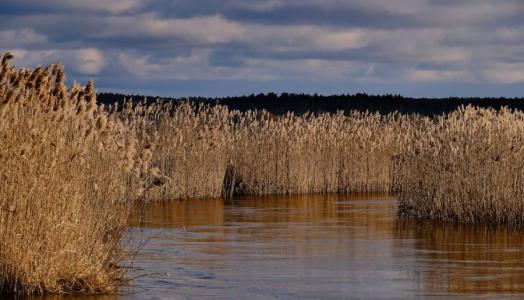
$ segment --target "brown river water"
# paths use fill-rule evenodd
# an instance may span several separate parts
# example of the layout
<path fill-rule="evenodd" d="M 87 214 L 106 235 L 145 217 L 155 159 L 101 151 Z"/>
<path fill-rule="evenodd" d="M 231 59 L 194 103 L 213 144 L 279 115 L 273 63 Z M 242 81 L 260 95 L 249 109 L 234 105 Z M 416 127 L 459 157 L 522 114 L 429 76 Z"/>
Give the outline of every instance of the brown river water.
<path fill-rule="evenodd" d="M 228 200 L 191 200 L 153 203 L 146 209 L 144 221 L 133 220 L 129 233 L 140 236 L 145 242 L 141 252 L 136 256 L 130 272 L 131 276 L 142 276 L 135 279 L 130 287 L 122 288 L 118 295 L 82 298 L 95 300 L 124 299 L 387 299 L 434 298 L 477 299 L 524 298 L 524 231 L 504 226 L 499 227 L 473 226 L 399 219 L 396 198 L 386 196 L 315 195 L 317 196 L 251 197 Z M 64 299 L 60 297 L 43 299 Z"/>

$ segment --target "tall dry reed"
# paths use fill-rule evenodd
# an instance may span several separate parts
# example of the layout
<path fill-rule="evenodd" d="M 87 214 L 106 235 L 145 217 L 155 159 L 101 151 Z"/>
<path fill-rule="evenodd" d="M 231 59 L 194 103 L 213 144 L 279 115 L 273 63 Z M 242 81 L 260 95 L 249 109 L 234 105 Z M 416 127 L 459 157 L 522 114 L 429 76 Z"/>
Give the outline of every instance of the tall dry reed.
<path fill-rule="evenodd" d="M 158 171 L 168 176 L 161 175 L 155 178 L 156 182 L 163 184 L 162 189 L 149 190 L 146 196 L 150 199 L 172 199 L 217 197 L 221 195 L 231 147 L 232 130 L 231 123 L 234 113 L 223 107 L 193 106 L 184 103 L 180 105 L 159 102 L 149 105 L 142 103 L 135 105 L 129 102 L 124 102 L 123 107 L 114 106 L 109 109 L 113 115 L 118 115 L 127 125 L 137 127 L 138 138 L 140 145 L 145 140 L 153 140 L 155 145 L 151 163 L 158 167 Z"/>
<path fill-rule="evenodd" d="M 132 201 L 140 196 L 138 191 L 144 191 L 143 179 L 150 171 L 147 152 L 155 149 L 140 148 L 135 127 L 126 125 L 97 104 L 94 87 L 90 81 L 85 87 L 75 84 L 68 90 L 64 84 L 65 76 L 62 66 L 58 64 L 31 70 L 14 68 L 8 63 L 12 56 L 6 53 L 1 62 L 0 81 L 0 294 L 103 293 L 113 291 L 122 282 L 123 274 L 117 265 L 123 254 L 121 246 L 122 238 Z"/>
<path fill-rule="evenodd" d="M 233 168 L 238 179 L 237 188 L 240 192 L 259 195 L 280 194 L 376 192 L 390 191 L 392 187 L 392 157 L 400 153 L 403 143 L 402 130 L 405 117 L 398 115 L 384 115 L 354 112 L 347 115 L 341 113 L 316 115 L 309 114 L 301 116 L 289 114 L 279 118 L 256 118 L 254 114 L 243 115 L 243 124 L 235 134 L 235 151 L 232 155 Z"/>
<path fill-rule="evenodd" d="M 431 218 L 470 223 L 486 222 L 497 223 L 522 223 L 524 219 L 524 141 L 524 113 L 519 111 L 484 109 L 468 106 L 445 116 L 424 120 L 411 144 L 396 162 L 396 176 L 399 187 L 399 198 L 403 210 L 422 218 Z"/>
<path fill-rule="evenodd" d="M 330 114 L 297 116 L 290 114 L 277 117 L 263 111 L 240 112 L 217 106 L 164 103 L 158 102 L 152 105 L 141 104 L 133 106 L 128 103 L 124 105 L 125 109 L 117 110 L 129 123 L 141 123 L 139 132 L 157 131 L 156 141 L 157 147 L 153 156 L 153 163 L 172 180 L 158 192 L 147 195 L 152 199 L 202 198 L 246 194 L 260 195 L 277 194 L 376 192 L 391 191 L 393 187 L 392 158 L 400 153 L 414 131 L 410 124 L 411 118 L 395 114 L 385 116 L 371 113 Z"/>

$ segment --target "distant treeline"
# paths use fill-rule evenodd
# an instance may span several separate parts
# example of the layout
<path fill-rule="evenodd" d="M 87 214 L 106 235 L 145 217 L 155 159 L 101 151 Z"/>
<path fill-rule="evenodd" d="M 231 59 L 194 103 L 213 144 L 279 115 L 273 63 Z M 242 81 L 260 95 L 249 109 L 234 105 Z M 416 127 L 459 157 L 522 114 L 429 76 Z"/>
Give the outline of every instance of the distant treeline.
<path fill-rule="evenodd" d="M 135 102 L 145 100 L 153 102 L 157 99 L 168 101 L 186 101 L 198 103 L 220 104 L 236 110 L 244 111 L 256 109 L 264 109 L 278 115 L 290 112 L 301 114 L 308 112 L 320 113 L 325 112 L 336 112 L 340 110 L 348 111 L 352 110 L 378 112 L 382 114 L 386 114 L 397 111 L 404 114 L 411 114 L 416 113 L 429 116 L 447 113 L 456 110 L 459 106 L 471 104 L 478 107 L 499 109 L 504 106 L 524 111 L 524 98 L 411 98 L 398 95 L 369 95 L 361 93 L 351 95 L 347 94 L 326 96 L 316 95 L 283 93 L 279 95 L 274 93 L 263 94 L 234 97 L 214 98 L 195 97 L 183 98 L 148 97 L 140 95 L 127 95 L 111 93 L 100 93 L 97 98 L 101 103 L 108 104 L 120 102 L 124 99 L 131 99 Z"/>

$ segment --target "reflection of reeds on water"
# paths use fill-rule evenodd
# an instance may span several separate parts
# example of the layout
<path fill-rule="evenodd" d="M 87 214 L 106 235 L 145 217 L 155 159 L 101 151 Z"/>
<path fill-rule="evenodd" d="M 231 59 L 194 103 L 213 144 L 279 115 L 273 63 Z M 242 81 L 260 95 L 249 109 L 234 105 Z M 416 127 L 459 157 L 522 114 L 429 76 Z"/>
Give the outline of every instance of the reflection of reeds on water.
<path fill-rule="evenodd" d="M 366 227 L 369 232 L 376 232 L 377 236 L 391 233 L 396 204 L 390 196 L 350 195 L 327 194 L 323 195 L 267 196 L 248 196 L 225 200 L 221 199 L 202 199 L 180 200 L 150 203 L 144 214 L 136 214 L 131 220 L 131 226 L 142 226 L 154 228 L 174 227 L 180 229 L 200 230 L 199 226 L 207 230 L 211 226 L 213 231 L 229 230 L 225 227 L 233 225 L 240 228 L 244 225 L 259 224 L 266 226 L 282 224 L 316 224 L 337 230 L 346 230 L 350 235 L 352 230 L 357 231 L 356 227 Z M 374 199 L 380 202 L 375 203 Z M 388 202 L 385 206 L 384 201 Z"/>
<path fill-rule="evenodd" d="M 390 238 L 392 234 L 395 214 L 395 200 L 387 195 L 345 195 L 329 194 L 327 195 L 258 196 L 241 197 L 225 200 L 216 199 L 212 200 L 196 199 L 176 201 L 152 202 L 146 210 L 142 225 L 148 228 L 159 229 L 168 228 L 162 238 L 169 239 L 175 244 L 183 248 L 188 247 L 198 252 L 213 255 L 233 255 L 238 251 L 251 251 L 255 254 L 259 250 L 266 254 L 291 256 L 297 258 L 323 254 L 327 251 L 338 251 L 339 247 L 353 249 L 342 255 L 355 256 L 366 252 L 366 245 L 351 242 L 353 238 L 361 238 L 377 240 Z M 141 219 L 138 215 L 134 224 L 138 225 Z M 319 242 L 323 240 L 329 240 L 330 244 Z"/>
<path fill-rule="evenodd" d="M 46 295 L 42 296 L 30 296 L 17 298 L 17 299 L 22 300 L 76 300 L 80 299 L 85 300 L 115 300 L 119 299 L 119 295 L 84 295 L 80 296 L 70 295 Z"/>
<path fill-rule="evenodd" d="M 166 228 L 170 227 L 181 228 L 190 228 L 198 226 L 220 226 L 224 224 L 224 199 L 195 199 L 187 200 L 159 201 L 151 202 L 144 211 L 136 211 L 130 219 L 129 226 L 137 226 L 151 228 Z"/>
<path fill-rule="evenodd" d="M 520 293 L 524 292 L 524 236 L 520 230 L 505 226 L 494 227 L 479 225 L 457 224 L 428 221 L 419 221 L 411 219 L 402 219 L 395 226 L 395 238 L 414 241 L 412 250 L 405 255 L 415 255 L 415 263 L 423 264 L 423 270 L 419 279 L 428 293 L 446 291 L 457 294 Z"/>

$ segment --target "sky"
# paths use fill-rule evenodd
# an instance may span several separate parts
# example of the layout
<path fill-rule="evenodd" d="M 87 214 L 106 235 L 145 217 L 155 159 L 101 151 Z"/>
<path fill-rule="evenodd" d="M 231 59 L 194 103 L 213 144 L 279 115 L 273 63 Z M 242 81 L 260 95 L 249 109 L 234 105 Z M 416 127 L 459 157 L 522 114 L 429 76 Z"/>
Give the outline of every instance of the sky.
<path fill-rule="evenodd" d="M 14 64 L 20 67 L 32 67 L 61 61 L 65 66 L 69 81 L 85 82 L 94 79 L 97 90 L 159 96 L 231 96 L 267 92 L 336 94 L 363 92 L 373 94 L 400 94 L 413 97 L 480 96 L 524 97 L 524 1 L 520 0 L 174 0 L 0 0 L 0 52 L 9 51 L 15 55 Z"/>

